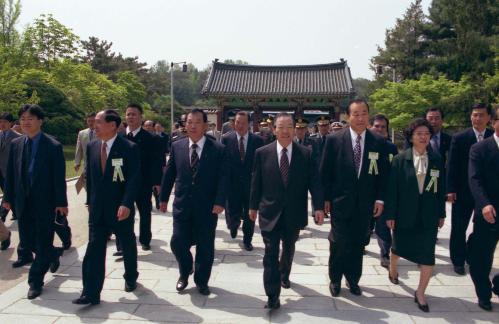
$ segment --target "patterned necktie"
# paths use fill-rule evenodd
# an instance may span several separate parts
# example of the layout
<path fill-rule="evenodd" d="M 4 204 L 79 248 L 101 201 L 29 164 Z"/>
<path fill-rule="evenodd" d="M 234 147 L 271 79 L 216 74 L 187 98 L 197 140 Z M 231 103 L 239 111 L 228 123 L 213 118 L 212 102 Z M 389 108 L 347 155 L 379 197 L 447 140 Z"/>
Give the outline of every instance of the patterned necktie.
<path fill-rule="evenodd" d="M 94 131 L 91 129 L 89 132 L 89 141 L 92 141 L 94 137 Z"/>
<path fill-rule="evenodd" d="M 439 150 L 438 137 L 435 135 L 434 134 L 431 138 L 431 139 L 430 143 L 433 151 L 435 152 L 439 152 Z"/>
<path fill-rule="evenodd" d="M 239 146 L 240 157 L 241 161 L 244 161 L 245 157 L 245 152 L 244 141 L 244 137 L 240 137 Z"/>
<path fill-rule="evenodd" d="M 105 142 L 103 142 L 101 146 L 101 152 L 100 156 L 101 162 L 101 169 L 103 175 L 105 172 L 107 157 L 107 143 Z"/>
<path fill-rule="evenodd" d="M 483 133 L 479 133 L 477 137 L 478 137 L 477 143 L 478 142 L 479 142 L 483 140 L 484 138 L 484 137 Z"/>
<path fill-rule="evenodd" d="M 361 161 L 361 136 L 359 135 L 357 135 L 356 142 L 354 148 L 354 162 L 356 173 L 359 174 L 360 165 Z"/>
<path fill-rule="evenodd" d="M 192 173 L 194 178 L 197 172 L 199 161 L 199 157 L 197 151 L 198 146 L 195 142 L 191 147 L 192 151 L 190 161 Z"/>
<path fill-rule="evenodd" d="M 281 152 L 280 167 L 281 176 L 285 187 L 286 187 L 288 183 L 289 163 L 289 162 L 287 154 L 287 148 L 283 148 Z"/>

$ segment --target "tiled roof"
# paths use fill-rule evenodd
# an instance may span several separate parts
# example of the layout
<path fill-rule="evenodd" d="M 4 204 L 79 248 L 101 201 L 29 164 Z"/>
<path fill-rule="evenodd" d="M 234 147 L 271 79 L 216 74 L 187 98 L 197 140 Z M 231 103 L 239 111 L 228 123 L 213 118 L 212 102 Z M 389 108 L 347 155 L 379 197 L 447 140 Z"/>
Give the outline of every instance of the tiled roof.
<path fill-rule="evenodd" d="M 267 66 L 245 65 L 226 64 L 215 61 L 209 76 L 202 90 L 202 94 L 207 96 L 228 97 L 234 96 L 239 97 L 274 97 L 279 96 L 292 97 L 315 96 L 323 97 L 343 95 L 351 95 L 355 93 L 349 68 L 346 61 L 330 64 L 283 66 Z"/>

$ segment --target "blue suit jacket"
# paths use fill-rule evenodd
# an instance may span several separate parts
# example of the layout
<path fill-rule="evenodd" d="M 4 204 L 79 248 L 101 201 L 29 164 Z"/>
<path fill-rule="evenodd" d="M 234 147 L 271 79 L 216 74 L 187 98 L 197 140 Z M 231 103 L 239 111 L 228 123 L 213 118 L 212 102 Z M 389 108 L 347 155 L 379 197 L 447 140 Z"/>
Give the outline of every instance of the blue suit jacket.
<path fill-rule="evenodd" d="M 194 178 L 190 167 L 189 148 L 189 138 L 186 137 L 173 142 L 171 147 L 170 156 L 162 179 L 160 199 L 161 202 L 168 202 L 174 184 L 175 186 L 173 209 L 173 218 L 179 220 L 187 220 L 193 215 L 200 216 L 200 219 L 209 221 L 211 217 L 204 217 L 208 214 L 212 214 L 213 205 L 225 206 L 228 175 L 225 151 L 225 147 L 211 138 L 207 137 L 200 158 L 198 170 Z"/>

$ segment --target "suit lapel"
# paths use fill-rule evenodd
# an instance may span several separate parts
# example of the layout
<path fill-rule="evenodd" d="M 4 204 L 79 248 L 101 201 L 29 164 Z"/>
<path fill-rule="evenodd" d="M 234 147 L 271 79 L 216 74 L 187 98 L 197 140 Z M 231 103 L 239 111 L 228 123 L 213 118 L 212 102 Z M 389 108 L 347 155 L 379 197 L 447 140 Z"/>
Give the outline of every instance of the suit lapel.
<path fill-rule="evenodd" d="M 372 134 L 370 134 L 369 130 L 366 130 L 365 134 L 364 149 L 362 155 L 362 164 L 361 168 L 360 177 L 358 178 L 364 177 L 368 171 L 370 161 L 369 160 L 369 152 L 373 151 L 372 148 L 374 141 Z"/>
<path fill-rule="evenodd" d="M 271 162 L 270 160 L 270 162 L 273 167 L 274 171 L 272 173 L 277 175 L 278 180 L 281 187 L 284 188 L 284 183 L 281 176 L 280 167 L 279 163 L 280 163 L 277 152 L 277 141 L 272 142 L 274 143 L 267 149 L 271 150 L 270 155 Z"/>
<path fill-rule="evenodd" d="M 253 137 L 248 131 L 248 140 L 246 149 L 245 153 L 244 164 L 245 164 L 251 161 L 252 157 L 253 156 L 250 156 L 249 152 L 253 152 Z"/>
<path fill-rule="evenodd" d="M 36 154 L 34 158 L 33 174 L 32 183 L 36 183 L 35 182 L 41 170 L 40 169 L 43 165 L 47 155 L 47 139 L 45 136 L 45 134 L 41 133 Z"/>
<path fill-rule="evenodd" d="M 411 189 L 412 190 L 413 190 L 416 195 L 419 195 L 419 185 L 417 180 L 416 171 L 414 165 L 413 155 L 413 151 L 412 147 L 411 147 L 404 152 L 406 165 L 405 166 L 407 176 L 407 180 Z M 426 183 L 426 178 L 425 181 Z"/>
<path fill-rule="evenodd" d="M 208 164 L 210 164 L 206 162 L 210 159 L 211 154 L 210 150 L 211 151 L 210 147 L 212 144 L 210 140 L 206 137 L 205 143 L 204 144 L 199 162 L 199 167 L 197 173 L 198 174 L 201 172 L 203 172 L 204 166 Z M 189 164 L 190 166 L 190 162 L 189 160 Z"/>

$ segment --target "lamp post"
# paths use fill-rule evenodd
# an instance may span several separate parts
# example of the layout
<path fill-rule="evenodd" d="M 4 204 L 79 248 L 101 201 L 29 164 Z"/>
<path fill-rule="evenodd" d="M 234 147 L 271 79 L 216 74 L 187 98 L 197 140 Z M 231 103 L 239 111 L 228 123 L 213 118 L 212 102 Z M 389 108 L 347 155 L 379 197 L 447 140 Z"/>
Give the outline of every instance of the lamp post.
<path fill-rule="evenodd" d="M 174 99 L 173 86 L 174 76 L 173 78 L 174 72 L 174 66 L 181 64 L 182 64 L 182 72 L 187 72 L 187 65 L 185 61 L 183 62 L 171 62 L 171 67 L 170 71 L 171 79 L 170 89 L 171 99 L 171 109 L 170 113 L 171 115 L 171 132 L 173 132 L 175 122 L 174 119 Z"/>

